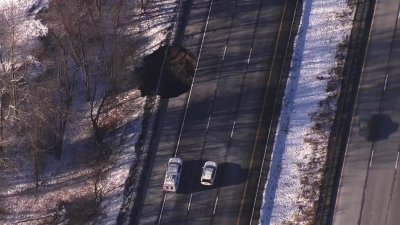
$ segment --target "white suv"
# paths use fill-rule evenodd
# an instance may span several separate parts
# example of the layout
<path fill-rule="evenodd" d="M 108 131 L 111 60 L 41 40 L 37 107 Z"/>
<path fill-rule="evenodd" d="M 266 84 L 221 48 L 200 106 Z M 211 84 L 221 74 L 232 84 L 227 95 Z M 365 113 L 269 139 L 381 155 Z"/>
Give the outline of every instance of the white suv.
<path fill-rule="evenodd" d="M 209 186 L 214 184 L 215 176 L 216 178 L 217 167 L 217 163 L 212 161 L 208 161 L 204 163 L 201 179 L 201 184 Z"/>
<path fill-rule="evenodd" d="M 179 184 L 179 181 L 182 168 L 182 159 L 178 158 L 170 158 L 167 164 L 167 168 L 164 181 L 163 187 L 164 191 L 171 192 L 176 192 Z"/>

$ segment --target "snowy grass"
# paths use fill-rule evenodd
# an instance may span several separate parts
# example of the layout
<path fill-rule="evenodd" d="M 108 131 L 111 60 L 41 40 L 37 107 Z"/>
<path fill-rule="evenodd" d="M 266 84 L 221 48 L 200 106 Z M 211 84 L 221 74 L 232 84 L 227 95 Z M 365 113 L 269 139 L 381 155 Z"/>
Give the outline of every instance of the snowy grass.
<path fill-rule="evenodd" d="M 90 164 L 93 154 L 87 141 L 90 134 L 90 123 L 87 113 L 88 105 L 80 105 L 81 110 L 75 112 L 75 116 L 82 119 L 77 122 L 69 125 L 73 126 L 79 125 L 81 129 L 68 129 L 63 154 L 60 161 L 56 160 L 51 154 L 46 158 L 39 188 L 36 189 L 34 180 L 31 176 L 32 169 L 27 160 L 25 166 L 16 166 L 14 171 L 11 166 L 7 172 L 3 170 L 0 197 L 7 203 L 2 205 L 5 212 L 4 218 L 0 218 L 1 224 L 45 224 L 51 221 L 68 221 L 67 218 L 59 218 L 59 206 L 67 207 L 66 217 L 87 217 L 88 215 L 79 215 L 72 212 L 81 213 L 79 209 L 76 209 L 77 205 L 83 203 L 79 199 L 87 199 L 94 208 L 95 201 L 94 184 L 96 177 L 96 165 Z M 140 97 L 140 91 L 132 90 L 118 95 L 113 101 L 114 108 L 109 110 L 104 122 L 118 118 L 118 123 L 113 123 L 112 132 L 107 136 L 105 141 L 112 150 L 113 154 L 106 164 L 101 164 L 104 178 L 99 181 L 99 188 L 102 200 L 99 210 L 102 214 L 90 219 L 94 219 L 101 224 L 114 224 L 122 202 L 125 181 L 129 173 L 130 166 L 136 158 L 135 153 L 136 134 L 140 132 L 141 119 L 144 102 L 144 98 Z"/>
<path fill-rule="evenodd" d="M 332 123 L 338 95 L 339 86 L 337 70 L 339 61 L 344 59 L 341 46 L 346 42 L 350 34 L 354 13 L 352 8 L 348 6 L 346 0 L 303 0 L 303 13 L 294 46 L 294 53 L 291 65 L 291 69 L 287 83 L 273 151 L 273 155 L 267 182 L 265 189 L 260 221 L 261 224 L 312 224 L 314 220 L 319 193 L 319 188 L 324 171 L 329 134 Z"/>
<path fill-rule="evenodd" d="M 78 81 L 78 90 L 75 92 L 65 135 L 63 152 L 60 160 L 56 160 L 53 155 L 45 153 L 39 188 L 36 187 L 32 173 L 33 168 L 30 156 L 20 151 L 16 151 L 14 159 L 8 162 L 7 168 L 2 168 L 0 190 L 0 224 L 50 224 L 65 223 L 76 224 L 75 218 L 80 222 L 102 224 L 115 224 L 123 201 L 125 183 L 132 165 L 137 161 L 135 147 L 141 128 L 146 98 L 141 97 L 139 90 L 128 90 L 108 99 L 105 115 L 100 118 L 100 123 L 110 132 L 106 134 L 104 141 L 113 153 L 105 164 L 100 168 L 103 173 L 98 186 L 102 202 L 97 206 L 95 191 L 96 172 L 100 169 L 89 160 L 92 154 L 91 138 L 92 134 L 90 115 L 90 107 L 84 96 L 82 81 Z M 132 15 L 141 15 L 129 24 L 124 24 L 126 35 L 131 35 L 138 39 L 140 44 L 137 52 L 141 57 L 155 50 L 164 42 L 172 28 L 171 21 L 177 4 L 176 0 L 156 0 L 148 4 L 143 12 L 133 12 Z M 35 13 L 39 12 L 41 8 L 46 7 L 50 0 L 0 0 L 0 10 L 5 18 L 9 19 L 10 7 L 18 20 L 15 20 L 16 28 L 16 34 L 20 48 L 19 56 L 22 64 L 26 58 L 36 63 L 37 59 L 32 56 L 40 46 L 37 38 L 47 33 L 47 27 L 35 19 Z M 92 205 L 95 210 L 87 211 L 78 205 L 85 206 Z"/>

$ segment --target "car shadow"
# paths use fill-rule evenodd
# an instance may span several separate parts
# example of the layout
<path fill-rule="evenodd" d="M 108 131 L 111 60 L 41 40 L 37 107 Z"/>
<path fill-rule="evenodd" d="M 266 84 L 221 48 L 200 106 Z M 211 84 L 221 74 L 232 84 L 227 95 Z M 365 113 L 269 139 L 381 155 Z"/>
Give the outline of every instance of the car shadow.
<path fill-rule="evenodd" d="M 383 140 L 387 139 L 390 135 L 398 130 L 399 126 L 399 124 L 393 121 L 389 115 L 383 114 L 375 114 L 371 116 L 371 118 L 367 121 L 362 121 L 360 127 L 359 134 L 364 137 L 367 141 L 372 142 Z"/>
<path fill-rule="evenodd" d="M 184 161 L 181 175 L 177 193 L 180 194 L 189 194 L 227 186 L 235 185 L 246 182 L 248 170 L 242 168 L 239 164 L 227 162 L 218 164 L 217 174 L 215 178 L 214 185 L 209 186 L 201 185 L 200 180 L 202 171 L 202 167 L 207 160 L 200 159 L 198 160 Z"/>

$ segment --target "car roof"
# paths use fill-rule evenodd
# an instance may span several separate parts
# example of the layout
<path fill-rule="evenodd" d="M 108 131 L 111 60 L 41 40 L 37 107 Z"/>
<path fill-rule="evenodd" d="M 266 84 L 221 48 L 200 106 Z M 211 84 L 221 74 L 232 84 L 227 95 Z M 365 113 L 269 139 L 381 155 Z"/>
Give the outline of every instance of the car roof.
<path fill-rule="evenodd" d="M 212 178 L 215 171 L 215 169 L 210 167 L 205 167 L 207 168 L 204 168 L 203 172 L 203 176 L 201 176 L 205 179 L 210 179 Z"/>
<path fill-rule="evenodd" d="M 172 163 L 170 164 L 169 164 L 168 168 L 168 172 L 170 172 L 177 173 L 179 169 L 179 167 L 176 163 Z"/>

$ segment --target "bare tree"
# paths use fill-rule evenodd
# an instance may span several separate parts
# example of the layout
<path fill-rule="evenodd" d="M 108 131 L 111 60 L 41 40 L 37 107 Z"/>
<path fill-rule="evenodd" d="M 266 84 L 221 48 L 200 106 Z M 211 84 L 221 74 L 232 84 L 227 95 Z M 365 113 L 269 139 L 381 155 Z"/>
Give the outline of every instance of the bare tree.
<path fill-rule="evenodd" d="M 29 151 L 31 156 L 33 167 L 33 173 L 36 186 L 38 189 L 44 164 L 43 158 L 43 154 L 49 149 L 52 144 L 51 137 L 54 132 L 52 125 L 52 122 L 56 111 L 54 106 L 54 102 L 50 93 L 52 93 L 51 82 L 47 82 L 48 89 L 43 86 L 47 86 L 41 83 L 30 85 L 28 92 L 27 90 L 26 102 L 21 108 L 19 115 L 19 125 L 21 132 L 21 141 L 24 141 L 26 147 Z"/>
<path fill-rule="evenodd" d="M 109 90 L 117 90 L 121 85 L 121 84 L 126 78 L 128 72 L 127 69 L 130 59 L 135 53 L 135 42 L 132 36 L 125 34 L 122 19 L 124 14 L 124 10 L 127 11 L 130 7 L 125 0 L 118 0 L 116 3 L 105 6 L 100 4 L 100 6 L 97 5 L 88 7 L 90 18 L 90 22 L 93 27 L 99 42 L 99 46 L 101 53 L 102 63 L 109 82 Z"/>
<path fill-rule="evenodd" d="M 56 0 L 51 3 L 45 19 L 48 25 L 50 42 L 56 46 L 53 64 L 57 81 L 57 97 L 54 101 L 57 116 L 54 120 L 55 126 L 55 149 L 59 158 L 62 151 L 63 140 L 75 85 L 80 79 L 78 75 L 82 75 L 86 90 L 86 99 L 90 105 L 90 115 L 95 143 L 102 145 L 105 132 L 99 121 L 103 113 L 103 107 L 109 93 L 119 88 L 122 82 L 128 75 L 127 67 L 130 58 L 134 51 L 134 43 L 127 44 L 129 41 L 120 22 L 124 10 L 129 10 L 124 8 L 125 0 L 119 0 L 115 3 L 107 0 L 93 0 L 89 1 L 79 0 L 64 1 Z"/>
<path fill-rule="evenodd" d="M 100 125 L 100 116 L 101 116 L 103 112 L 102 110 L 108 94 L 104 93 L 100 98 L 100 100 L 96 101 L 98 93 L 97 92 L 97 86 L 96 84 L 93 90 L 93 94 L 90 99 L 90 114 L 94 136 L 97 143 L 102 144 L 104 139 L 105 131 Z"/>
<path fill-rule="evenodd" d="M 92 29 L 87 22 L 88 20 L 88 3 L 80 0 L 72 0 L 70 1 L 55 1 L 51 4 L 50 11 L 47 17 L 47 21 L 51 21 L 54 23 L 49 23 L 49 28 L 51 35 L 55 37 L 60 47 L 74 60 L 76 67 L 81 69 L 84 79 L 86 90 L 87 99 L 89 99 L 91 86 L 90 59 L 88 50 L 89 46 L 89 39 L 92 33 Z"/>
<path fill-rule="evenodd" d="M 16 74 L 16 24 L 16 8 L 15 3 L 11 2 L 7 6 L 5 10 L 5 14 L 0 15 L 0 25 L 1 29 L 0 44 L 0 56 L 1 72 L 0 77 L 1 81 L 0 94 L 1 99 L 0 101 L 1 105 L 0 114 L 0 123 L 2 126 L 0 134 L 0 137 L 3 138 L 3 128 L 5 117 L 12 116 L 16 116 L 17 108 L 17 88 L 16 83 L 17 79 Z M 6 109 L 9 113 L 4 114 Z"/>
<path fill-rule="evenodd" d="M 14 142 L 17 143 L 18 141 L 15 137 L 18 131 L 14 129 L 19 121 L 19 113 L 21 106 L 26 99 L 26 95 L 25 91 L 27 86 L 25 82 L 29 67 L 23 55 L 26 50 L 18 41 L 18 28 L 20 15 L 19 14 L 18 7 L 15 2 L 12 1 L 5 4 L 3 9 L 0 13 L 0 157 L 4 157 L 4 140 L 12 136 Z M 9 130 L 13 132 L 3 132 L 6 130 Z"/>
<path fill-rule="evenodd" d="M 56 111 L 56 115 L 54 118 L 54 130 L 57 132 L 54 132 L 55 142 L 55 149 L 57 158 L 60 159 L 62 152 L 64 139 L 66 128 L 67 123 L 73 98 L 73 93 L 75 86 L 78 69 L 71 70 L 69 66 L 69 57 L 64 51 L 60 51 L 55 54 L 59 57 L 54 57 L 54 65 L 56 69 L 57 78 L 54 86 L 55 88 L 55 95 L 54 103 Z"/>

